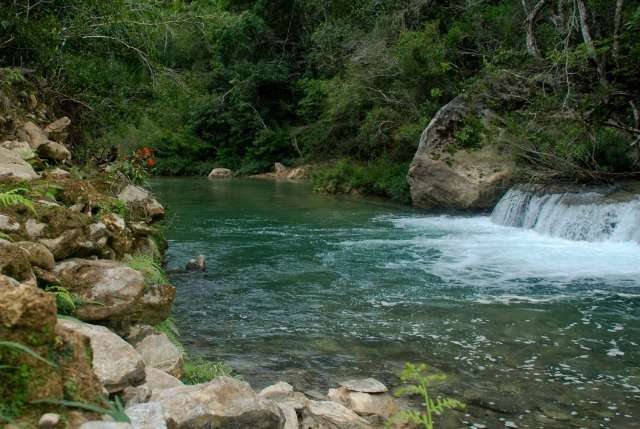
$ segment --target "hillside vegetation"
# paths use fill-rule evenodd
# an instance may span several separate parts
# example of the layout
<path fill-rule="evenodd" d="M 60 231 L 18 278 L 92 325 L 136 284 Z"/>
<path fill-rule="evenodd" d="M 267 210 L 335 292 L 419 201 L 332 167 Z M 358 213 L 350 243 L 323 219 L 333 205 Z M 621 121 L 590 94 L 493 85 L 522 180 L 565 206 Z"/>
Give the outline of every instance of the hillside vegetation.
<path fill-rule="evenodd" d="M 0 9 L 0 60 L 3 67 L 17 68 L 40 79 L 41 88 L 75 126 L 70 139 L 77 153 L 95 161 L 113 154 L 112 146 L 120 147 L 120 157 L 145 146 L 154 149 L 156 158 L 155 173 L 173 175 L 204 174 L 213 166 L 228 167 L 243 175 L 270 170 L 276 161 L 292 164 L 312 162 L 327 166 L 315 174 L 319 188 L 343 193 L 354 189 L 407 202 L 406 173 L 421 133 L 440 107 L 461 93 L 496 110 L 518 162 L 524 179 L 600 181 L 638 173 L 640 48 L 640 2 L 633 0 L 340 0 L 137 1 L 55 0 L 36 2 L 4 0 Z M 496 132 L 471 121 L 455 137 L 469 150 L 496 140 Z M 2 78 L 7 79 L 10 69 L 3 69 Z"/>

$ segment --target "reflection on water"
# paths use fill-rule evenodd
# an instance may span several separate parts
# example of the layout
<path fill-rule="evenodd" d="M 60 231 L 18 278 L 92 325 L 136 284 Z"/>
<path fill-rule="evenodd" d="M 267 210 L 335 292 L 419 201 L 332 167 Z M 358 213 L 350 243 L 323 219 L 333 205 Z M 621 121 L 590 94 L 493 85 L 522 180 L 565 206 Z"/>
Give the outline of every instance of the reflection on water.
<path fill-rule="evenodd" d="M 168 261 L 178 293 L 174 314 L 190 353 L 230 363 L 257 388 L 284 378 L 299 388 L 324 389 L 345 377 L 373 376 L 395 385 L 395 374 L 405 361 L 428 362 L 451 375 L 441 390 L 457 396 L 470 405 L 468 421 L 502 428 L 500 418 L 517 422 L 519 427 L 640 427 L 640 282 L 640 247 L 634 243 L 586 243 L 541 236 L 533 231 L 495 225 L 486 217 L 429 216 L 404 209 L 373 205 L 314 194 L 304 185 L 255 181 L 209 181 L 198 179 L 165 179 L 154 182 L 154 190 L 171 209 L 170 247 Z M 179 272 L 188 259 L 200 253 L 206 255 L 209 269 L 206 273 Z"/>

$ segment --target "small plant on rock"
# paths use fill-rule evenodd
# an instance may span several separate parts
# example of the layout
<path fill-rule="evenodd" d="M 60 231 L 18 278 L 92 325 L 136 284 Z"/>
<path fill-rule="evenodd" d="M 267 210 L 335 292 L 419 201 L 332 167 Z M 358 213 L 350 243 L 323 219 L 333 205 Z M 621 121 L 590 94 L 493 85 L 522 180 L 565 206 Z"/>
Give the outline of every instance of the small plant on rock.
<path fill-rule="evenodd" d="M 21 205 L 25 207 L 33 213 L 36 214 L 36 210 L 35 209 L 32 201 L 27 196 L 23 195 L 29 191 L 27 188 L 19 187 L 21 188 L 16 188 L 6 191 L 0 193 L 0 207 L 6 207 L 18 205 Z"/>
<path fill-rule="evenodd" d="M 425 429 L 434 429 L 434 415 L 440 415 L 445 411 L 449 409 L 464 409 L 465 405 L 461 402 L 454 399 L 437 397 L 434 401 L 430 396 L 429 391 L 429 387 L 432 383 L 444 381 L 447 377 L 443 374 L 427 374 L 428 368 L 426 364 L 418 364 L 406 363 L 405 367 L 400 376 L 400 378 L 406 385 L 396 390 L 395 396 L 410 395 L 418 395 L 423 399 L 424 411 L 408 410 L 404 410 L 393 416 L 388 423 L 388 427 L 392 425 L 394 421 L 407 421 L 421 426 Z"/>

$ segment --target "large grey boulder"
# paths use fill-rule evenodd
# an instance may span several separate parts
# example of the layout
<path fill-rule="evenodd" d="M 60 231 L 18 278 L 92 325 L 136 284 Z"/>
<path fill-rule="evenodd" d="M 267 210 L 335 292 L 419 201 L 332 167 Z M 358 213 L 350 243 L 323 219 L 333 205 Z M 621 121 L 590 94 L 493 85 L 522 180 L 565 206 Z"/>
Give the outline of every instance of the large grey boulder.
<path fill-rule="evenodd" d="M 180 378 L 183 373 L 183 353 L 179 348 L 174 345 L 164 333 L 158 332 L 144 337 L 139 342 L 135 343 L 135 348 L 141 356 L 146 366 L 159 369 L 175 377 Z"/>
<path fill-rule="evenodd" d="M 378 416 L 384 420 L 388 419 L 399 411 L 399 407 L 393 397 L 387 393 L 369 393 L 357 391 L 352 391 L 343 386 L 337 389 L 330 389 L 327 396 L 330 400 L 341 404 L 362 416 Z"/>
<path fill-rule="evenodd" d="M 105 388 L 110 393 L 120 392 L 129 386 L 134 386 L 143 382 L 145 375 L 145 366 L 141 357 L 133 347 L 117 335 L 105 327 L 87 324 L 76 320 L 68 319 L 59 319 L 58 323 L 64 328 L 85 336 L 89 338 L 93 357 L 92 363 L 94 372 Z"/>
<path fill-rule="evenodd" d="M 0 148 L 0 182 L 9 180 L 20 181 L 30 181 L 40 177 L 34 170 L 32 166 L 24 160 L 22 158 L 19 153 L 5 148 Z"/>
<path fill-rule="evenodd" d="M 413 205 L 420 208 L 434 209 L 483 210 L 491 208 L 511 185 L 515 166 L 511 156 L 494 144 L 484 144 L 478 149 L 465 149 L 461 145 L 457 134 L 464 129 L 466 119 L 470 117 L 486 122 L 491 120 L 492 113 L 480 107 L 473 108 L 467 104 L 463 97 L 459 96 L 440 109 L 421 136 L 420 143 L 409 170 L 408 177 Z"/>
<path fill-rule="evenodd" d="M 179 387 L 185 385 L 179 379 L 159 369 L 146 366 L 145 369 L 146 378 L 146 382 L 152 392 Z"/>
<path fill-rule="evenodd" d="M 35 157 L 35 154 L 28 142 L 17 140 L 7 141 L 0 143 L 0 147 L 16 152 L 22 159 L 26 161 Z"/>
<path fill-rule="evenodd" d="M 51 141 L 47 141 L 39 146 L 37 149 L 37 152 L 40 158 L 59 163 L 71 159 L 71 152 L 63 145 L 59 143 Z"/>
<path fill-rule="evenodd" d="M 303 409 L 308 401 L 308 400 L 301 392 L 295 392 L 292 386 L 285 382 L 281 381 L 273 385 L 266 387 L 259 392 L 259 396 L 263 398 L 275 402 L 280 409 L 284 417 L 285 421 L 284 429 L 299 429 L 299 420 L 297 414 L 297 410 Z"/>
<path fill-rule="evenodd" d="M 119 262 L 107 260 L 70 259 L 60 263 L 55 267 L 54 272 L 61 280 L 65 287 L 82 298 L 89 303 L 78 307 L 76 314 L 78 318 L 87 321 L 122 319 L 132 315 L 138 310 L 137 306 L 141 300 L 145 291 L 144 277 L 141 273 Z"/>
<path fill-rule="evenodd" d="M 228 377 L 218 377 L 210 382 L 196 385 L 179 387 L 153 392 L 150 402 L 159 402 L 163 408 L 168 428 L 188 429 L 229 428 L 283 429 L 284 419 L 279 408 L 273 402 L 262 399 L 255 393 L 247 383 Z"/>
<path fill-rule="evenodd" d="M 142 213 L 153 218 L 159 218 L 164 216 L 165 212 L 163 207 L 152 195 L 152 194 L 143 188 L 133 185 L 128 185 L 122 190 L 118 196 L 118 198 L 122 201 L 132 210 L 137 211 L 142 210 Z"/>
<path fill-rule="evenodd" d="M 307 406 L 303 411 L 303 417 L 302 426 L 306 429 L 371 429 L 372 425 L 353 411 L 336 402 L 328 401 L 309 401 Z"/>
<path fill-rule="evenodd" d="M 147 403 L 139 404 L 126 408 L 125 412 L 129 419 L 134 429 L 166 429 L 167 427 L 164 417 L 164 411 L 161 404 L 156 402 L 151 402 Z"/>

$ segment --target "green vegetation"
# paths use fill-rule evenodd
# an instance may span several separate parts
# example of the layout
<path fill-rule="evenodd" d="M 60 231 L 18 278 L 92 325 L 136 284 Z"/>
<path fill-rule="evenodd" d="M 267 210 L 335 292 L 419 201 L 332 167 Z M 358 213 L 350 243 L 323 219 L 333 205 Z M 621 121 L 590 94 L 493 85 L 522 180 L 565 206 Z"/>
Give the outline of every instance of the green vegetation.
<path fill-rule="evenodd" d="M 23 206 L 29 210 L 36 215 L 36 211 L 34 206 L 32 200 L 24 195 L 26 193 L 29 191 L 27 188 L 19 187 L 4 192 L 0 192 L 0 207 L 19 206 Z"/>
<path fill-rule="evenodd" d="M 163 284 L 168 284 L 169 281 L 161 265 L 151 257 L 146 255 L 135 255 L 128 259 L 127 263 L 130 268 L 140 271 L 144 275 L 145 285 L 148 287 Z"/>
<path fill-rule="evenodd" d="M 184 365 L 184 374 L 181 380 L 186 384 L 197 384 L 207 382 L 217 377 L 224 376 L 235 376 L 234 371 L 229 365 L 223 362 L 213 362 L 202 359 L 196 359 L 192 360 L 187 360 Z"/>
<path fill-rule="evenodd" d="M 446 380 L 446 376 L 442 374 L 426 374 L 428 368 L 426 364 L 415 365 L 407 362 L 399 378 L 405 383 L 409 383 L 395 391 L 395 396 L 408 395 L 419 395 L 424 406 L 424 411 L 409 410 L 401 411 L 391 419 L 390 425 L 396 420 L 409 422 L 417 425 L 421 425 L 424 429 L 434 429 L 434 415 L 442 415 L 446 410 L 457 409 L 461 410 L 465 408 L 464 404 L 456 400 L 448 398 L 436 398 L 435 401 L 430 397 L 429 388 L 431 384 Z"/>
<path fill-rule="evenodd" d="M 45 404 L 54 405 L 71 408 L 76 408 L 97 413 L 103 415 L 108 415 L 116 422 L 130 423 L 130 419 L 125 412 L 124 406 L 120 398 L 116 396 L 113 401 L 106 401 L 108 407 L 104 407 L 97 405 L 83 402 L 51 399 L 45 399 L 33 401 L 30 404 Z"/>
<path fill-rule="evenodd" d="M 74 314 L 78 305 L 84 302 L 78 297 L 65 288 L 59 285 L 52 285 L 45 288 L 45 291 L 54 294 L 56 301 L 56 305 L 58 314 L 70 316 Z"/>
<path fill-rule="evenodd" d="M 335 192 L 359 191 L 408 201 L 404 180 L 421 132 L 440 107 L 459 94 L 496 110 L 505 133 L 484 132 L 470 119 L 454 135 L 463 149 L 470 150 L 499 139 L 510 142 L 524 176 L 541 180 L 564 178 L 593 181 L 634 174 L 638 171 L 640 128 L 638 80 L 640 67 L 640 6 L 633 1 L 573 0 L 494 0 L 434 2 L 419 0 L 367 0 L 347 1 L 275 0 L 142 2 L 83 0 L 59 0 L 35 3 L 9 2 L 0 12 L 0 60 L 5 65 L 32 69 L 35 76 L 47 78 L 41 85 L 48 102 L 57 106 L 74 121 L 69 141 L 76 146 L 74 154 L 99 163 L 118 157 L 113 171 L 134 183 L 144 183 L 147 173 L 168 175 L 204 174 L 213 166 L 229 167 L 244 175 L 271 169 L 274 162 L 331 164 L 345 159 L 317 175 L 316 187 Z M 5 82 L 22 82 L 22 73 L 7 67 L 0 72 Z M 153 160 L 141 162 L 137 150 L 153 149 Z"/>

